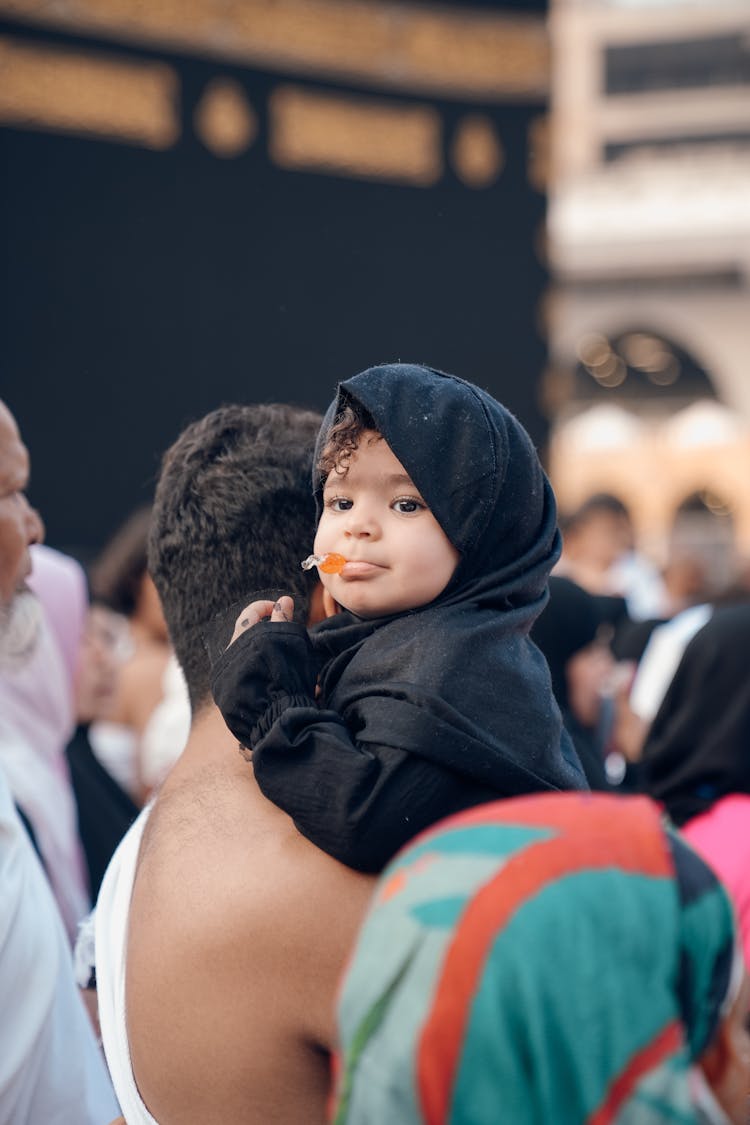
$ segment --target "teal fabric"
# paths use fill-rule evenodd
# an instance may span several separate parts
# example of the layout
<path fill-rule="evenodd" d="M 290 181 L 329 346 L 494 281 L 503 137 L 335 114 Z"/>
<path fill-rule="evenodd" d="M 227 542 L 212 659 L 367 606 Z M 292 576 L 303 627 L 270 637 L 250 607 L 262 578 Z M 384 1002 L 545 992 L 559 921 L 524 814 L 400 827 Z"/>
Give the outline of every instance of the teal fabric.
<path fill-rule="evenodd" d="M 690 1067 L 717 1027 L 718 1010 L 728 986 L 734 940 L 732 911 L 725 893 L 700 859 L 664 832 L 659 808 L 644 798 L 620 798 L 607 795 L 548 794 L 497 803 L 454 818 L 405 849 L 384 874 L 344 982 L 339 1007 L 341 1053 L 336 1125 L 655 1125 L 696 1122 L 688 1080 Z M 681 848 L 678 879 L 673 858 L 675 846 Z"/>

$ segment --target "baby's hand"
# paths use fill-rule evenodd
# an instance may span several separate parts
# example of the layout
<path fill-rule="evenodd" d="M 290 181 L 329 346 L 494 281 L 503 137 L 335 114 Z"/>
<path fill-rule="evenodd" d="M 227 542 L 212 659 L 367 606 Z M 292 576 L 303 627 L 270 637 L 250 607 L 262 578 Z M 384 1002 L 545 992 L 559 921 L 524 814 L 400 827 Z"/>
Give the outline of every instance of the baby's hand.
<path fill-rule="evenodd" d="M 263 619 L 268 618 L 272 621 L 288 621 L 292 620 L 294 605 L 292 597 L 284 595 L 275 602 L 268 600 L 259 600 L 248 605 L 238 617 L 230 643 L 234 642 L 240 635 Z"/>

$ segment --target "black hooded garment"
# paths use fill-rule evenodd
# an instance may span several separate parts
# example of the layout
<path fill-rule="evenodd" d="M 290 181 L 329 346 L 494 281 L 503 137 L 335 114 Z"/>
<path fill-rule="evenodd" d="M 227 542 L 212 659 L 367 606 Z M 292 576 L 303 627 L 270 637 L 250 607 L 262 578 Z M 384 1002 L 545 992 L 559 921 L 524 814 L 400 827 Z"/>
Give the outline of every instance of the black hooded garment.
<path fill-rule="evenodd" d="M 571 709 L 568 690 L 567 665 L 572 658 L 595 641 L 602 625 L 606 623 L 606 616 L 598 599 L 567 577 L 552 575 L 549 580 L 549 602 L 533 625 L 531 636 L 546 658 L 550 671 L 553 692 L 591 788 L 601 790 L 609 789 L 604 762 L 604 739 L 602 730 L 585 726 Z"/>
<path fill-rule="evenodd" d="M 690 641 L 648 734 L 643 753 L 644 786 L 648 793 L 664 803 L 673 821 L 679 826 L 708 809 L 721 798 L 729 794 L 750 793 L 750 676 L 748 672 L 748 654 L 750 650 L 750 605 L 744 604 L 715 610 L 709 621 Z"/>
<path fill-rule="evenodd" d="M 301 832 L 328 853 L 359 870 L 379 871 L 406 841 L 441 817 L 488 800 L 543 790 L 586 789 L 585 778 L 553 697 L 547 664 L 528 634 L 547 597 L 547 579 L 561 549 L 553 493 L 528 435 L 515 418 L 486 392 L 456 377 L 418 366 L 397 364 L 372 368 L 342 383 L 322 425 L 318 451 L 343 403 L 353 399 L 364 407 L 461 557 L 449 585 L 431 604 L 380 619 L 363 619 L 345 610 L 308 631 L 301 624 L 263 621 L 248 630 L 217 659 L 212 678 L 213 695 L 233 735 L 252 749 L 255 776 L 264 794 L 291 815 Z M 314 473 L 314 489 L 320 508 L 324 482 Z"/>

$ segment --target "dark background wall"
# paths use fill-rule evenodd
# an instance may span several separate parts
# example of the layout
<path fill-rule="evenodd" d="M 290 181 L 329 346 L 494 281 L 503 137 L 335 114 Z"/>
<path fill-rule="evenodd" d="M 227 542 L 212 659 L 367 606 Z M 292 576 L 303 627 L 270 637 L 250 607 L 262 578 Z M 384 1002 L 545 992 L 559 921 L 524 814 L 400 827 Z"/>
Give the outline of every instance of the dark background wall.
<path fill-rule="evenodd" d="M 544 100 L 465 100 L 378 92 L 379 101 L 399 106 L 430 104 L 442 120 L 443 172 L 432 186 L 422 187 L 281 168 L 268 158 L 266 105 L 279 74 L 128 45 L 128 56 L 144 60 L 167 59 L 180 75 L 182 136 L 165 151 L 8 123 L 0 130 L 3 350 L 1 393 L 16 414 L 33 459 L 31 497 L 45 516 L 49 542 L 89 558 L 136 504 L 150 497 L 161 454 L 186 423 L 223 402 L 284 400 L 323 409 L 338 380 L 376 362 L 395 359 L 425 362 L 462 375 L 489 389 L 519 415 L 539 444 L 546 435 L 536 393 L 546 351 L 536 323 L 545 274 L 534 249 L 544 217 L 544 197 L 528 183 L 529 132 Z M 193 111 L 208 82 L 220 75 L 236 79 L 259 114 L 258 136 L 246 152 L 220 160 L 201 143 L 192 127 Z M 456 175 L 449 157 L 451 139 L 465 114 L 479 112 L 494 124 L 505 152 L 502 173 L 488 187 L 472 188 Z M 109 43 L 7 22 L 0 34 L 72 50 L 93 45 L 106 58 Z M 304 89 L 359 94 L 351 85 L 305 77 Z"/>

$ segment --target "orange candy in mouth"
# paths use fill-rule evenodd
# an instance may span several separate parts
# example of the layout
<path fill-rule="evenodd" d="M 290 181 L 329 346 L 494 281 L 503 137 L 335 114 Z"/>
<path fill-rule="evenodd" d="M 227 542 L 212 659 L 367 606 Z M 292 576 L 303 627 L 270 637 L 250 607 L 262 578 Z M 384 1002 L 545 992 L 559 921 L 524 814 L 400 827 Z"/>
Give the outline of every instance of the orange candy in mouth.
<path fill-rule="evenodd" d="M 322 556 L 312 555 L 308 556 L 301 564 L 303 570 L 310 570 L 313 566 L 317 566 L 321 572 L 328 574 L 339 574 L 342 570 L 347 561 L 343 556 L 337 553 L 328 553 Z"/>
<path fill-rule="evenodd" d="M 339 574 L 343 568 L 347 561 L 342 555 L 335 553 L 330 553 L 325 556 L 320 564 L 319 569 L 325 573 L 332 574 Z"/>

